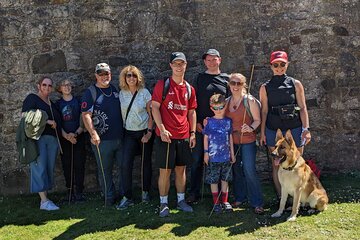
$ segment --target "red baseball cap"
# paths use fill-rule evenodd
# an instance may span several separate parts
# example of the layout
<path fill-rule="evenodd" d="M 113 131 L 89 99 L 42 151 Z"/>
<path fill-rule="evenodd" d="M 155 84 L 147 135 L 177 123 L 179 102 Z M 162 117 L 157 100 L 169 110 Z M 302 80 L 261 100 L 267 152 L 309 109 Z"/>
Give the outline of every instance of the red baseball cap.
<path fill-rule="evenodd" d="M 288 56 L 286 52 L 282 51 L 275 51 L 271 53 L 270 61 L 270 65 L 271 64 L 276 61 L 281 61 L 287 63 L 288 61 Z"/>

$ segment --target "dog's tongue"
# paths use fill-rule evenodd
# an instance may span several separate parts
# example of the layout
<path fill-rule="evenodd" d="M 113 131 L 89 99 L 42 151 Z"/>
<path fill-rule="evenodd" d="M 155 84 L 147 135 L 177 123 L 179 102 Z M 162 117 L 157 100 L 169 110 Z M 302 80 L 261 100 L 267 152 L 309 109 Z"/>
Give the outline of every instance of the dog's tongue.
<path fill-rule="evenodd" d="M 274 164 L 275 166 L 279 166 L 281 158 L 274 158 Z"/>

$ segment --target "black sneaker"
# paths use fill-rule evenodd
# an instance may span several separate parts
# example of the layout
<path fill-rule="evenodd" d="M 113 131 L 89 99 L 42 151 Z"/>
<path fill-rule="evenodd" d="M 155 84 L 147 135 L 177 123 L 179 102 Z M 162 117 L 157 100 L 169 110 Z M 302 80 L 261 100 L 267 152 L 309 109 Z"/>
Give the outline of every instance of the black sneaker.
<path fill-rule="evenodd" d="M 168 217 L 170 214 L 168 205 L 166 203 L 162 203 L 160 206 L 159 212 L 159 216 L 163 218 L 164 217 Z"/>
<path fill-rule="evenodd" d="M 186 199 L 186 203 L 191 204 L 197 204 L 199 200 L 195 195 L 191 195 Z"/>
<path fill-rule="evenodd" d="M 213 212 L 217 214 L 221 213 L 222 212 L 222 208 L 220 204 L 214 204 L 213 208 Z"/>

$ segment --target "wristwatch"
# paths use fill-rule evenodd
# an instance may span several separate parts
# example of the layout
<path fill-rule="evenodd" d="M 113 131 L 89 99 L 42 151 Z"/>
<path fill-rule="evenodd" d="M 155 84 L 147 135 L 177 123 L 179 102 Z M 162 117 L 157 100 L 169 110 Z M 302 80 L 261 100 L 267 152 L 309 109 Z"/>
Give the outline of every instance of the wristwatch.
<path fill-rule="evenodd" d="M 306 128 L 302 128 L 302 132 L 306 131 L 310 131 L 310 127 Z"/>

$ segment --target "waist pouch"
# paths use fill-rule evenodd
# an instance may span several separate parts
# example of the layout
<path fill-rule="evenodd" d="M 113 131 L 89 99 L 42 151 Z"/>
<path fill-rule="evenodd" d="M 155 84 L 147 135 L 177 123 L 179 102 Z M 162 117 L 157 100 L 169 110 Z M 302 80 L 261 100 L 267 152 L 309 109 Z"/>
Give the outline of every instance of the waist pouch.
<path fill-rule="evenodd" d="M 271 109 L 271 113 L 272 113 L 279 116 L 281 120 L 290 120 L 298 117 L 299 115 L 300 108 L 295 104 L 287 104 L 289 105 L 284 105 L 272 107 Z"/>

